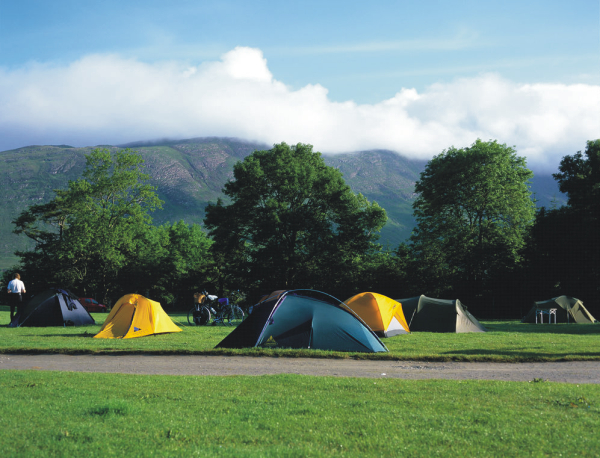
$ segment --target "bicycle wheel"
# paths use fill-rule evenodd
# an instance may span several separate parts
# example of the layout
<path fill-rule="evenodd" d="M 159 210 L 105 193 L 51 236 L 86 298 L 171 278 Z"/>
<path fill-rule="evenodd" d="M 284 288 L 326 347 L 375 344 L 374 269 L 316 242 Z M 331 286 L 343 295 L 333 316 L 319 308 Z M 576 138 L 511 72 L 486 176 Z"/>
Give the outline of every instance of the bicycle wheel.
<path fill-rule="evenodd" d="M 194 307 L 192 307 L 189 311 L 187 317 L 189 326 L 190 325 L 195 325 L 195 323 L 193 319 L 194 312 L 196 312 L 196 308 Z"/>
<path fill-rule="evenodd" d="M 230 310 L 227 316 L 227 323 L 230 325 L 236 325 L 240 323 L 244 320 L 245 316 L 244 312 L 242 310 L 239 306 L 233 305 Z"/>
<path fill-rule="evenodd" d="M 211 316 L 210 312 L 207 307 L 202 306 L 199 309 L 193 308 L 188 312 L 188 323 L 191 325 L 195 325 L 199 326 L 206 325 L 210 320 Z"/>

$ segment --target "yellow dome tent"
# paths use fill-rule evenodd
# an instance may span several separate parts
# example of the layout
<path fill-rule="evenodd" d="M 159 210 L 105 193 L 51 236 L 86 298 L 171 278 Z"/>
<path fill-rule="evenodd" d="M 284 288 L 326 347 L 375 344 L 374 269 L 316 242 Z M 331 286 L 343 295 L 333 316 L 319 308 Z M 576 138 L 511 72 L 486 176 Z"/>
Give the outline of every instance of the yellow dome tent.
<path fill-rule="evenodd" d="M 346 300 L 344 303 L 351 309 L 380 337 L 389 337 L 410 332 L 403 311 L 401 303 L 377 293 L 367 292 L 362 292 Z"/>
<path fill-rule="evenodd" d="M 93 338 L 133 338 L 146 336 L 154 334 L 181 332 L 180 328 L 176 326 L 158 302 L 146 298 L 138 294 L 128 294 L 119 299 L 115 304 L 98 334 Z"/>

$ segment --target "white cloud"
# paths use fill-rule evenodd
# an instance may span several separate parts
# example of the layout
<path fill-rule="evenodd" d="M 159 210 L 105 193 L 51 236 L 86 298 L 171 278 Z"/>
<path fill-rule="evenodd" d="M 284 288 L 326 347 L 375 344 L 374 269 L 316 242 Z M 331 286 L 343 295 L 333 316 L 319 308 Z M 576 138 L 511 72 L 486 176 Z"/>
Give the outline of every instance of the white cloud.
<path fill-rule="evenodd" d="M 428 158 L 451 146 L 469 146 L 476 138 L 493 139 L 516 146 L 519 153 L 528 157 L 531 166 L 555 168 L 561 157 L 585 148 L 585 140 L 598 138 L 600 131 L 600 85 L 518 84 L 492 74 L 435 84 L 420 93 L 413 89 L 402 88 L 393 98 L 374 104 L 339 103 L 329 100 L 327 89 L 319 85 L 309 85 L 295 91 L 274 79 L 260 50 L 238 47 L 222 56 L 221 60 L 193 67 L 175 62 L 150 64 L 114 55 L 91 55 L 62 68 L 38 64 L 17 70 L 0 70 L 0 150 L 37 143 L 53 144 L 64 143 L 80 146 L 102 143 L 114 144 L 160 138 L 185 138 L 203 136 L 231 136 L 273 144 L 281 141 L 310 143 L 323 152 L 342 152 L 377 148 L 393 150 L 412 157 Z"/>

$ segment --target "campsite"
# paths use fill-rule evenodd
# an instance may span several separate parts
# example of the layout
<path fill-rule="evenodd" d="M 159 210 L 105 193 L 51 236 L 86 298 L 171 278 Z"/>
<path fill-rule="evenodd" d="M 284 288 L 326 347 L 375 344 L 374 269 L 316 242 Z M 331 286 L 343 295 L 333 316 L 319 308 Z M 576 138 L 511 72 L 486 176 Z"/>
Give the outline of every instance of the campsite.
<path fill-rule="evenodd" d="M 600 457 L 600 256 L 600 131 L 599 2 L 509 1 L 481 2 L 202 0 L 0 1 L 0 346 L 0 458 L 143 457 L 341 457 Z"/>
<path fill-rule="evenodd" d="M 428 456 L 433 448 L 441 456 L 471 455 L 474 451 L 487 456 L 554 455 L 557 448 L 568 449 L 564 456 L 594 456 L 600 443 L 596 435 L 580 431 L 595 427 L 600 411 L 600 385 L 555 383 L 533 378 L 525 382 L 458 380 L 390 380 L 380 374 L 377 379 L 302 376 L 293 374 L 260 376 L 191 376 L 100 374 L 38 371 L 0 371 L 0 387 L 6 395 L 1 400 L 4 414 L 0 420 L 4 437 L 17 437 L 5 447 L 5 457 L 33 454 L 37 456 L 72 455 L 104 456 L 116 453 L 136 457 L 143 448 L 145 456 L 347 456 L 373 455 L 378 456 Z M 107 315 L 96 313 L 94 325 L 8 328 L 0 325 L 0 352 L 3 357 L 12 354 L 115 355 L 219 355 L 258 356 L 270 359 L 301 357 L 368 360 L 521 362 L 530 361 L 600 360 L 600 331 L 596 325 L 551 324 L 537 325 L 515 321 L 482 321 L 487 332 L 463 333 L 414 332 L 383 339 L 389 352 L 372 353 L 280 348 L 213 348 L 233 330 L 225 326 L 189 326 L 184 313 L 169 315 L 182 331 L 130 339 L 94 339 Z M 21 416 L 26 415 L 32 430 L 26 435 L 19 434 Z M 8 322 L 8 311 L 0 311 L 0 322 Z M 533 424 L 544 440 L 524 426 Z M 414 440 L 426 431 L 428 440 Z M 390 418 L 394 418 L 394 426 L 390 431 Z"/>
<path fill-rule="evenodd" d="M 0 352 L 6 354 L 15 353 L 108 354 L 170 354 L 263 355 L 276 357 L 289 356 L 403 360 L 442 361 L 492 361 L 503 362 L 538 361 L 600 360 L 600 325 L 547 324 L 541 325 L 521 323 L 517 320 L 507 321 L 483 321 L 488 333 L 440 333 L 418 332 L 398 335 L 383 340 L 389 352 L 377 353 L 345 352 L 311 349 L 255 348 L 215 348 L 219 342 L 232 332 L 232 328 L 224 326 L 188 326 L 185 313 L 170 314 L 174 324 L 181 328 L 182 332 L 149 336 L 135 339 L 94 339 L 108 315 L 93 312 L 97 325 L 74 327 L 10 328 L 0 325 Z M 0 322 L 8 322 L 8 311 L 0 311 Z"/>

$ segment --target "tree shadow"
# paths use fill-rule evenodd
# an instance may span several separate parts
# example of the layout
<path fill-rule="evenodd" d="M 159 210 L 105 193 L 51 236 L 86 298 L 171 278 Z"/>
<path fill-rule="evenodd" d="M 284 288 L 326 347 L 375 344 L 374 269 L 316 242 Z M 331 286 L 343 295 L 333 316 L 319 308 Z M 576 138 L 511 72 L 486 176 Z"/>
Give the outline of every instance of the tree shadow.
<path fill-rule="evenodd" d="M 96 332 L 91 333 L 85 332 L 82 333 L 72 334 L 71 333 L 67 334 L 24 334 L 20 337 L 35 337 L 54 338 L 58 337 L 65 338 L 71 338 L 75 337 L 80 338 L 92 338 L 98 333 Z"/>
<path fill-rule="evenodd" d="M 566 353 L 548 352 L 543 352 L 517 349 L 511 350 L 504 349 L 498 350 L 470 349 L 472 350 L 460 350 L 444 352 L 443 355 L 452 356 L 469 356 L 498 357 L 507 357 L 513 359 L 519 359 L 528 360 L 533 362 L 537 359 L 547 361 L 548 359 L 559 360 L 567 360 L 592 358 L 596 358 L 600 357 L 600 352 L 570 352 Z"/>
<path fill-rule="evenodd" d="M 484 322 L 483 325 L 489 331 L 497 332 L 518 333 L 547 334 L 589 335 L 600 334 L 600 325 L 594 324 L 565 324 L 567 323 L 551 324 L 503 323 Z"/>

